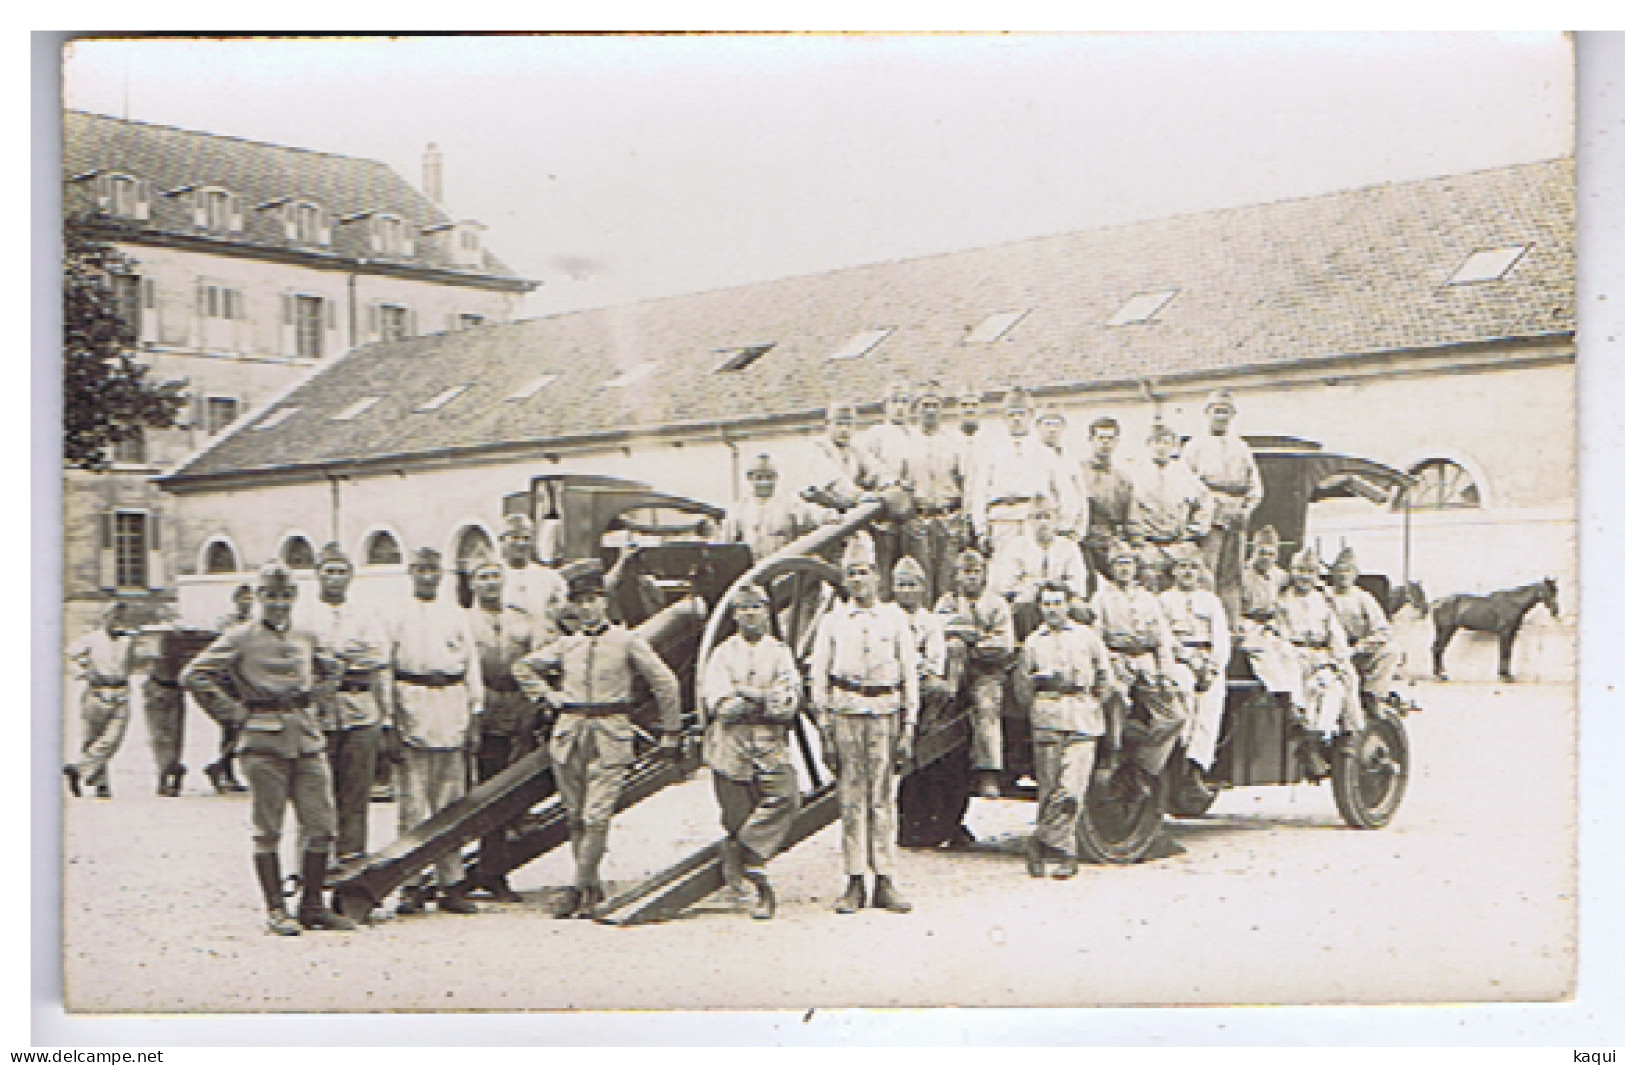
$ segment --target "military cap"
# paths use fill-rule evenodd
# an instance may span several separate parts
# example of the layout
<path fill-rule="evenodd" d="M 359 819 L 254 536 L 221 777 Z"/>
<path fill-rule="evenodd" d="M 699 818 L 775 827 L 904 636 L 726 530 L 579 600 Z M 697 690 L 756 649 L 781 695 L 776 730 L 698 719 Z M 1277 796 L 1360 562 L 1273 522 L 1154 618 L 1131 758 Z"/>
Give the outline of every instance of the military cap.
<path fill-rule="evenodd" d="M 466 560 L 467 571 L 471 577 L 488 568 L 495 568 L 500 574 L 503 570 L 502 562 L 487 552 L 482 550 L 476 553 Z"/>
<path fill-rule="evenodd" d="M 767 478 L 776 479 L 779 475 L 769 455 L 765 452 L 759 454 L 754 462 L 746 471 L 747 478 Z"/>
<path fill-rule="evenodd" d="M 986 558 L 974 548 L 966 547 L 957 555 L 955 562 L 956 566 L 962 566 L 968 563 L 973 563 L 978 566 L 985 568 L 987 564 Z"/>
<path fill-rule="evenodd" d="M 734 607 L 760 605 L 766 606 L 770 601 L 768 594 L 762 586 L 754 581 L 741 584 L 734 592 L 732 598 Z"/>
<path fill-rule="evenodd" d="M 1318 555 L 1311 546 L 1305 545 L 1293 556 L 1291 565 L 1295 567 L 1302 562 L 1308 562 L 1318 570 L 1320 562 Z"/>
<path fill-rule="evenodd" d="M 978 407 L 982 404 L 983 397 L 981 391 L 974 389 L 966 389 L 959 394 L 956 401 L 962 407 Z"/>
<path fill-rule="evenodd" d="M 285 564 L 279 560 L 274 560 L 263 563 L 257 572 L 257 585 L 263 589 L 281 588 L 286 587 L 290 588 L 294 586 L 294 580 L 291 572 Z"/>
<path fill-rule="evenodd" d="M 842 570 L 847 570 L 861 565 L 873 569 L 876 564 L 876 554 L 872 537 L 867 531 L 860 529 L 853 533 L 846 541 L 841 561 Z"/>
<path fill-rule="evenodd" d="M 1006 411 L 1031 409 L 1032 404 L 1031 399 L 1027 391 L 1020 386 L 1014 386 L 1005 394 L 1004 403 Z"/>
<path fill-rule="evenodd" d="M 1213 391 L 1209 394 L 1204 409 L 1210 411 L 1219 406 L 1227 407 L 1233 412 L 1237 409 L 1232 393 L 1227 389 L 1221 388 Z"/>
<path fill-rule="evenodd" d="M 569 562 L 560 571 L 566 585 L 568 597 L 573 600 L 595 595 L 602 595 L 605 591 L 603 564 L 593 558 Z"/>
<path fill-rule="evenodd" d="M 1053 408 L 1046 408 L 1040 412 L 1036 419 L 1039 424 L 1044 424 L 1055 423 L 1063 426 L 1067 425 L 1067 420 L 1064 414 L 1059 409 Z"/>
<path fill-rule="evenodd" d="M 1265 546 L 1278 549 L 1280 545 L 1279 534 L 1272 525 L 1265 525 L 1257 530 L 1254 534 L 1252 540 L 1253 547 Z"/>
<path fill-rule="evenodd" d="M 856 422 L 856 411 L 854 405 L 849 402 L 839 401 L 829 405 L 827 415 L 828 421 L 832 423 L 845 423 L 850 424 Z"/>
<path fill-rule="evenodd" d="M 437 566 L 441 565 L 441 553 L 433 547 L 420 547 L 413 550 L 411 554 L 411 565 L 432 565 Z"/>
<path fill-rule="evenodd" d="M 351 566 L 351 561 L 339 543 L 330 540 L 322 548 L 317 558 L 317 570 L 329 563 L 340 563 Z"/>
<path fill-rule="evenodd" d="M 235 588 L 232 594 L 232 600 L 245 599 L 252 599 L 254 592 L 253 585 L 246 583 L 242 583 Z"/>
<path fill-rule="evenodd" d="M 926 578 L 925 570 L 919 561 L 912 556 L 906 555 L 898 560 L 893 569 L 892 578 L 894 585 L 906 577 L 924 585 Z"/>
<path fill-rule="evenodd" d="M 1355 556 L 1351 546 L 1345 545 L 1336 557 L 1333 565 L 1346 565 L 1352 568 L 1358 568 Z"/>
<path fill-rule="evenodd" d="M 503 537 L 519 536 L 534 537 L 534 524 L 530 517 L 521 513 L 513 513 L 507 515 L 504 520 Z"/>

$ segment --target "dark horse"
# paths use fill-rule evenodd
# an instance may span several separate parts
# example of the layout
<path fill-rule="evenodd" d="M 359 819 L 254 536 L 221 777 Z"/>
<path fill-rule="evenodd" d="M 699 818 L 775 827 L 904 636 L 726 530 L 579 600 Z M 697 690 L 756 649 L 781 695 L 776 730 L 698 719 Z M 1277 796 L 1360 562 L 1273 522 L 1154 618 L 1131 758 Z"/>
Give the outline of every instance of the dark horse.
<path fill-rule="evenodd" d="M 1541 581 L 1511 589 L 1497 591 L 1486 596 L 1457 595 L 1444 598 L 1433 604 L 1435 635 L 1433 646 L 1434 671 L 1437 679 L 1448 680 L 1443 663 L 1444 652 L 1458 629 L 1495 633 L 1499 641 L 1499 678 L 1507 683 L 1513 681 L 1510 668 L 1514 640 L 1528 612 L 1537 604 L 1544 603 L 1554 618 L 1559 616 L 1556 580 L 1548 578 Z"/>

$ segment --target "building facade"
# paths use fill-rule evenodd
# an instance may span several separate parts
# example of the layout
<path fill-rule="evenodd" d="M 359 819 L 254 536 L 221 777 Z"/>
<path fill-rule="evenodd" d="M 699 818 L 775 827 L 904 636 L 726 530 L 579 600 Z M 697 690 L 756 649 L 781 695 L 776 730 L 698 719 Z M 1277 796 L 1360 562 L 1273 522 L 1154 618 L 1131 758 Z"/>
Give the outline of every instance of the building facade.
<path fill-rule="evenodd" d="M 137 276 L 119 279 L 125 316 L 140 336 L 140 356 L 154 379 L 186 382 L 187 405 L 178 424 L 117 449 L 110 472 L 67 471 L 64 490 L 66 627 L 70 633 L 86 627 L 104 602 L 114 598 L 156 605 L 174 603 L 176 576 L 194 568 L 177 528 L 176 498 L 157 490 L 151 479 L 359 345 L 510 321 L 532 283 L 519 277 L 484 247 L 484 226 L 452 217 L 440 202 L 441 159 L 430 145 L 422 192 L 378 162 L 70 111 L 64 116 L 64 209 L 70 216 L 93 217 L 93 230 L 135 262 Z M 217 551 L 215 568 L 228 564 Z"/>
<path fill-rule="evenodd" d="M 548 469 L 613 474 L 724 505 L 748 491 L 741 473 L 761 451 L 774 456 L 786 492 L 800 487 L 828 403 L 854 399 L 875 419 L 890 382 L 937 379 L 950 394 L 977 390 L 992 404 L 1013 384 L 1066 415 L 1069 452 L 1083 461 L 1089 421 L 1110 414 L 1123 425 L 1122 459 L 1132 464 L 1157 416 L 1189 435 L 1204 431 L 1203 397 L 1220 385 L 1236 395 L 1238 434 L 1297 438 L 1404 470 L 1416 479 L 1404 501 L 1317 503 L 1307 536 L 1327 558 L 1349 543 L 1366 570 L 1422 582 L 1430 595 L 1486 591 L 1552 576 L 1573 588 L 1575 511 L 1573 165 L 1556 161 L 1169 219 L 376 346 L 332 367 L 161 480 L 188 504 L 178 538 L 199 574 L 211 549 L 248 561 L 289 553 L 291 543 L 336 538 L 363 559 L 430 544 L 456 558 L 464 544 L 495 536 L 503 498 Z M 230 581 L 220 574 L 190 580 L 205 614 Z M 394 574 L 376 568 L 369 583 L 386 586 Z M 997 432 L 998 408 L 990 405 L 982 422 Z"/>

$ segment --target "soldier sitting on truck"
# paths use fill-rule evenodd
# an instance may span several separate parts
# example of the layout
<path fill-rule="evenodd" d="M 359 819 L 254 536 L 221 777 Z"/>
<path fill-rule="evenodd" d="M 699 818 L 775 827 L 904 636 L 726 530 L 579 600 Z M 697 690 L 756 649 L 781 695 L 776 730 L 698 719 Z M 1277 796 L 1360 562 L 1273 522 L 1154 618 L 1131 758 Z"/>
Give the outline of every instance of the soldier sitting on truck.
<path fill-rule="evenodd" d="M 1305 547 L 1293 559 L 1289 586 L 1283 594 L 1279 604 L 1283 633 L 1293 646 L 1302 676 L 1306 704 L 1304 716 L 1296 722 L 1304 741 L 1301 746 L 1307 772 L 1312 777 L 1324 776 L 1328 768 L 1324 755 L 1340 731 L 1357 732 L 1364 724 L 1358 697 L 1358 684 L 1350 657 L 1350 649 L 1338 615 L 1319 584 L 1320 562 L 1311 548 Z M 1353 752 L 1345 743 L 1340 752 L 1351 756 Z"/>
<path fill-rule="evenodd" d="M 1391 625 L 1384 611 L 1371 594 L 1354 584 L 1359 572 L 1353 550 L 1345 546 L 1331 567 L 1331 584 L 1328 594 L 1351 646 L 1352 661 L 1360 680 L 1361 690 L 1375 701 L 1392 699 L 1394 679 L 1403 657 L 1400 651 L 1393 645 Z"/>
<path fill-rule="evenodd" d="M 527 696 L 555 717 L 548 746 L 559 795 L 567 811 L 576 876 L 555 916 L 591 918 L 606 897 L 599 870 L 607 849 L 607 835 L 633 756 L 634 727 L 629 717 L 634 675 L 642 675 L 658 703 L 660 716 L 659 756 L 675 760 L 680 752 L 681 705 L 678 679 L 641 634 L 609 621 L 602 568 L 584 564 L 567 576 L 568 599 L 574 613 L 573 630 L 513 663 L 513 676 Z"/>
<path fill-rule="evenodd" d="M 1232 619 L 1235 648 L 1244 655 L 1253 674 L 1289 714 L 1301 718 L 1304 701 L 1302 675 L 1289 642 L 1281 634 L 1279 600 L 1288 580 L 1287 574 L 1276 564 L 1279 551 L 1279 538 L 1274 527 L 1267 525 L 1255 532 L 1239 589 L 1239 616 Z"/>
<path fill-rule="evenodd" d="M 1192 687 L 1185 693 L 1190 714 L 1184 736 L 1186 753 L 1204 772 L 1213 769 L 1227 693 L 1225 679 L 1231 652 L 1231 635 L 1224 607 L 1216 594 L 1202 585 L 1206 575 L 1203 561 L 1194 549 L 1188 547 L 1174 559 L 1174 586 L 1160 594 L 1159 600 L 1175 639 L 1174 658 L 1188 669 Z"/>

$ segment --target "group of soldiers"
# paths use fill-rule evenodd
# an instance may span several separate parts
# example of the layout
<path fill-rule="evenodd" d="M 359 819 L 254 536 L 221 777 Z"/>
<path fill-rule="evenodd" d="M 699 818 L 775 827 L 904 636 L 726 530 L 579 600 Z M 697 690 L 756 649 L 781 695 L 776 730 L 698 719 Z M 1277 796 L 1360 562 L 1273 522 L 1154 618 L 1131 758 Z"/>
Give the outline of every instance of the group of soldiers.
<path fill-rule="evenodd" d="M 805 669 L 773 634 L 768 590 L 743 584 L 728 597 L 737 629 L 705 662 L 698 693 L 704 748 L 725 833 L 723 872 L 728 891 L 756 918 L 772 918 L 777 904 L 764 867 L 782 846 L 801 801 L 788 735 L 797 713 L 808 711 L 839 794 L 846 884 L 835 910 L 911 910 L 896 881 L 898 775 L 913 768 L 913 743 L 961 699 L 971 707 L 974 795 L 1000 797 L 1006 682 L 1030 717 L 1039 805 L 1026 863 L 1032 875 L 1075 876 L 1079 811 L 1092 782 L 1143 798 L 1180 743 L 1199 772 L 1213 769 L 1232 646 L 1298 722 L 1309 775 L 1324 775 L 1338 735 L 1360 728 L 1362 689 L 1383 697 L 1398 667 L 1384 611 L 1358 587 L 1352 553 L 1339 555 L 1326 588 L 1315 553 L 1303 549 L 1283 572 L 1273 529 L 1245 536 L 1263 487 L 1247 444 L 1229 435 L 1235 400 L 1223 391 L 1208 399 L 1209 432 L 1188 441 L 1156 421 L 1146 460 L 1124 471 L 1113 462 L 1122 427 L 1108 416 L 1091 423 L 1087 459 L 1067 455 L 1061 414 L 1038 415 L 1020 388 L 1006 394 L 1003 433 L 981 427 L 980 396 L 960 397 L 957 431 L 945 425 L 940 390 L 893 388 L 885 421 L 858 435 L 851 405 L 831 407 L 809 484 L 783 498 L 768 455 L 749 470 L 753 492 L 726 515 L 723 538 L 747 542 L 758 559 L 879 492 L 906 490 L 912 506 L 848 537 L 840 561 L 845 593 L 821 619 Z M 188 690 L 229 736 L 251 792 L 254 865 L 274 934 L 355 927 L 322 898 L 330 872 L 367 854 L 367 804 L 381 765 L 396 766 L 400 833 L 408 832 L 544 742 L 568 820 L 576 873 L 557 915 L 592 917 L 606 900 L 600 865 L 639 729 L 629 716 L 636 677 L 658 704 L 657 757 L 681 755 L 679 680 L 639 633 L 610 621 L 603 569 L 595 563 L 536 564 L 534 524 L 514 514 L 503 529 L 501 556 L 471 562 L 472 608 L 447 595 L 440 553 L 423 547 L 410 554 L 411 597 L 384 615 L 351 602 L 352 563 L 335 543 L 318 556 L 316 601 L 300 603 L 293 575 L 278 561 L 261 567 L 246 609 L 175 678 L 149 673 L 148 704 L 166 708 Z M 71 790 L 106 789 L 106 763 L 124 733 L 132 652 L 118 607 L 69 651 L 84 680 L 85 756 L 64 769 Z M 397 914 L 476 912 L 471 893 L 513 902 L 501 829 L 483 839 L 471 876 L 455 853 L 402 889 Z M 288 804 L 299 822 L 302 894 L 296 914 L 287 912 L 278 852 Z M 167 774 L 159 791 L 178 794 L 179 778 Z"/>

